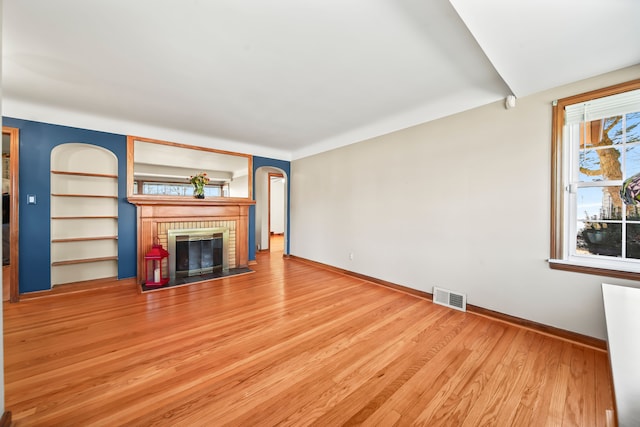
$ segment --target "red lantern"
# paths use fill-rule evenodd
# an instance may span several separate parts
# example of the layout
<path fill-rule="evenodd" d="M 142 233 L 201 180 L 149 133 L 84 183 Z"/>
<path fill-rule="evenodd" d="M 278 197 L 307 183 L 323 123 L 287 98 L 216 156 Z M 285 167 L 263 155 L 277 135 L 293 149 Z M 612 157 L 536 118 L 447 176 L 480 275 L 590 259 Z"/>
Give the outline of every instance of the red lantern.
<path fill-rule="evenodd" d="M 162 260 L 168 258 L 169 254 L 160 244 L 154 244 L 149 252 L 145 256 L 145 276 L 146 278 L 145 285 L 149 287 L 156 286 L 162 286 L 168 284 L 170 278 L 164 278 L 162 272 Z"/>

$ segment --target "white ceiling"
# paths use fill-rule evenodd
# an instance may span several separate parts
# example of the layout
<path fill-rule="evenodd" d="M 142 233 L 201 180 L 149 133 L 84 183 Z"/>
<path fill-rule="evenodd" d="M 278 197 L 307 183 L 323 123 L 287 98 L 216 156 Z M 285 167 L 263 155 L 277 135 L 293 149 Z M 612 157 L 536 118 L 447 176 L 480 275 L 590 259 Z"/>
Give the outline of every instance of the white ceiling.
<path fill-rule="evenodd" d="M 640 63 L 640 0 L 331 0 L 3 0 L 3 115 L 206 146 L 284 159 L 295 159 L 369 138 L 500 100 L 512 93 L 518 97 Z"/>

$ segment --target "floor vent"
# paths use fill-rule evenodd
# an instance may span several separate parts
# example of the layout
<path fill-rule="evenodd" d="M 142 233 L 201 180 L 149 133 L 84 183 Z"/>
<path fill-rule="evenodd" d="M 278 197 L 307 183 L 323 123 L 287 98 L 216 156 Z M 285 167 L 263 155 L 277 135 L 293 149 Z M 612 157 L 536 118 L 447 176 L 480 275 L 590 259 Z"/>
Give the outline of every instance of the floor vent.
<path fill-rule="evenodd" d="M 434 303 L 442 305 L 462 311 L 466 311 L 466 295 L 464 294 L 456 293 L 442 288 L 434 287 L 433 290 L 433 301 Z"/>

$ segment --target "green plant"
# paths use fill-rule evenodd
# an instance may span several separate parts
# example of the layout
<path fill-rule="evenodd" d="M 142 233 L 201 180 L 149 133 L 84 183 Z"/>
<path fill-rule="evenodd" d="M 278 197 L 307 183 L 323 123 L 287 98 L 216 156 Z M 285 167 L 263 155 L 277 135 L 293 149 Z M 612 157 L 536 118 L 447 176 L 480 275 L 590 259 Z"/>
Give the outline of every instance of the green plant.
<path fill-rule="evenodd" d="M 194 185 L 194 195 L 197 197 L 204 197 L 204 186 L 209 183 L 210 180 L 205 172 L 201 172 L 197 174 L 189 177 L 189 182 Z"/>

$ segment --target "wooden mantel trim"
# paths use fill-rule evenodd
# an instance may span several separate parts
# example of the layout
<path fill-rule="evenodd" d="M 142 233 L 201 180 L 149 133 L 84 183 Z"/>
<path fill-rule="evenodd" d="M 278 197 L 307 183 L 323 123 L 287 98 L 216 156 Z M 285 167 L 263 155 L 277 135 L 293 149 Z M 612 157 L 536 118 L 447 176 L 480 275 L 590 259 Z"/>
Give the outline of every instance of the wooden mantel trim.
<path fill-rule="evenodd" d="M 183 206 L 244 206 L 255 205 L 255 201 L 250 199 L 242 198 L 229 198 L 217 197 L 201 199 L 197 199 L 194 197 L 151 196 L 137 195 L 129 197 L 128 198 L 129 203 L 139 206 L 146 205 L 160 205 Z"/>

